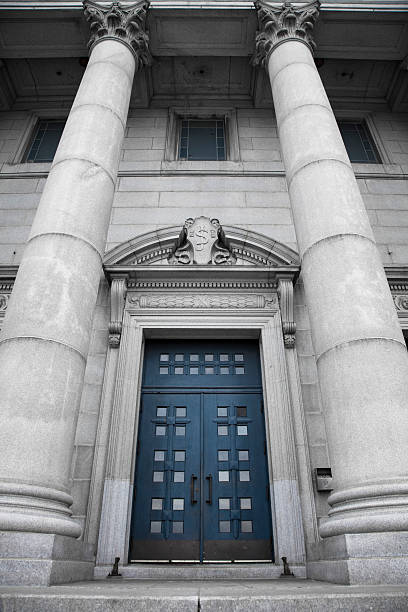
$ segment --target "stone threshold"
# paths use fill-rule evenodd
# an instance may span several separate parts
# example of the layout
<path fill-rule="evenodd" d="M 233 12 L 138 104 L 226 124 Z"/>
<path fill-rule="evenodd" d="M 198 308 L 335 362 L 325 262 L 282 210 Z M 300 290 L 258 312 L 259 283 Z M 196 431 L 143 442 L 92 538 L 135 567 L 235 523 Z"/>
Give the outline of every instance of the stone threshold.
<path fill-rule="evenodd" d="M 343 586 L 308 580 L 294 580 L 217 581 L 210 582 L 202 581 L 139 581 L 125 580 L 103 580 L 48 587 L 0 587 L 0 610 L 26 612 L 95 612 L 218 612 L 369 612 L 406 612 L 408 608 L 408 586 Z"/>
<path fill-rule="evenodd" d="M 144 580 L 156 580 L 167 581 L 178 580 L 193 581 L 198 580 L 202 581 L 225 580 L 271 580 L 280 579 L 283 570 L 281 565 L 276 565 L 272 563 L 178 563 L 136 563 L 120 566 L 119 570 L 123 579 Z M 100 565 L 95 567 L 94 574 L 95 579 L 106 579 L 113 566 Z M 290 568 L 296 579 L 306 579 L 306 569 L 304 565 L 291 565 Z"/>

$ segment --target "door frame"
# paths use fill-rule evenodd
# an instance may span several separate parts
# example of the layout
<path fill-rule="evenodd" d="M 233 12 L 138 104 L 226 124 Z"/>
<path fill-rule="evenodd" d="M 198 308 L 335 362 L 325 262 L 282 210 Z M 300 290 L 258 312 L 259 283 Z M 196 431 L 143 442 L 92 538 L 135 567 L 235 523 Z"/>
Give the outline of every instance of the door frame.
<path fill-rule="evenodd" d="M 144 348 L 145 338 L 234 339 L 255 338 L 259 340 L 263 390 L 265 426 L 267 445 L 272 525 L 276 563 L 284 556 L 296 567 L 298 577 L 304 574 L 305 548 L 298 477 L 295 438 L 288 372 L 279 306 L 277 299 L 270 307 L 271 312 L 262 315 L 250 310 L 243 316 L 242 312 L 199 312 L 159 314 L 137 310 L 129 298 L 124 312 L 122 337 L 119 349 L 109 348 L 101 409 L 103 415 L 98 428 L 98 441 L 103 447 L 102 436 L 109 440 L 106 462 L 101 451 L 94 462 L 93 487 L 104 480 L 97 558 L 97 565 L 109 567 L 117 555 L 127 564 L 134 482 Z M 179 327 L 182 316 L 183 328 Z"/>

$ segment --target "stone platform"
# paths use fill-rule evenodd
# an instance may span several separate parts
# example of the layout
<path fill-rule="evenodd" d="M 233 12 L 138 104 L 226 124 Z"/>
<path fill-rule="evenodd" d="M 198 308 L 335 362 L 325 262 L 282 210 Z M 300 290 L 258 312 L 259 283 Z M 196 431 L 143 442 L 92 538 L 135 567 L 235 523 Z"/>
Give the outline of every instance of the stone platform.
<path fill-rule="evenodd" d="M 101 580 L 48 587 L 0 587 L 0 612 L 101 612 L 294 612 L 408 612 L 408 586 L 343 586 L 308 580 L 288 579 L 275 580 L 233 581 L 217 580 L 211 581 L 186 581 L 127 580 L 120 579 Z"/>

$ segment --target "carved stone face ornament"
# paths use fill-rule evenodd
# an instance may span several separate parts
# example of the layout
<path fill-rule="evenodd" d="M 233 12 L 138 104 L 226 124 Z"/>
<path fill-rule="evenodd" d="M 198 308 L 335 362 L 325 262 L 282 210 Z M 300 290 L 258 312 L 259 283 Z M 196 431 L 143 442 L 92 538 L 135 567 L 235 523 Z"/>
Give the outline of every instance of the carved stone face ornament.
<path fill-rule="evenodd" d="M 188 218 L 184 224 L 179 236 L 174 246 L 169 259 L 169 264 L 192 265 L 190 264 L 203 265 L 230 265 L 236 262 L 232 249 L 218 220 L 201 216 L 194 219 Z"/>

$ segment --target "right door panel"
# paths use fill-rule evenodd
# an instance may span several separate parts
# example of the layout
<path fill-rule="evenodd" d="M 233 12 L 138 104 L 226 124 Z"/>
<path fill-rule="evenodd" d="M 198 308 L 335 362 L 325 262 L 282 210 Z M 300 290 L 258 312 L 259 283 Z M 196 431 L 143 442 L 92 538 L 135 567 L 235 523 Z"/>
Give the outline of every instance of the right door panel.
<path fill-rule="evenodd" d="M 267 463 L 265 437 L 264 417 L 262 411 L 262 397 L 260 393 L 214 393 L 204 395 L 203 409 L 204 439 L 204 464 L 203 485 L 204 489 L 203 510 L 203 560 L 271 560 L 273 556 Z"/>

